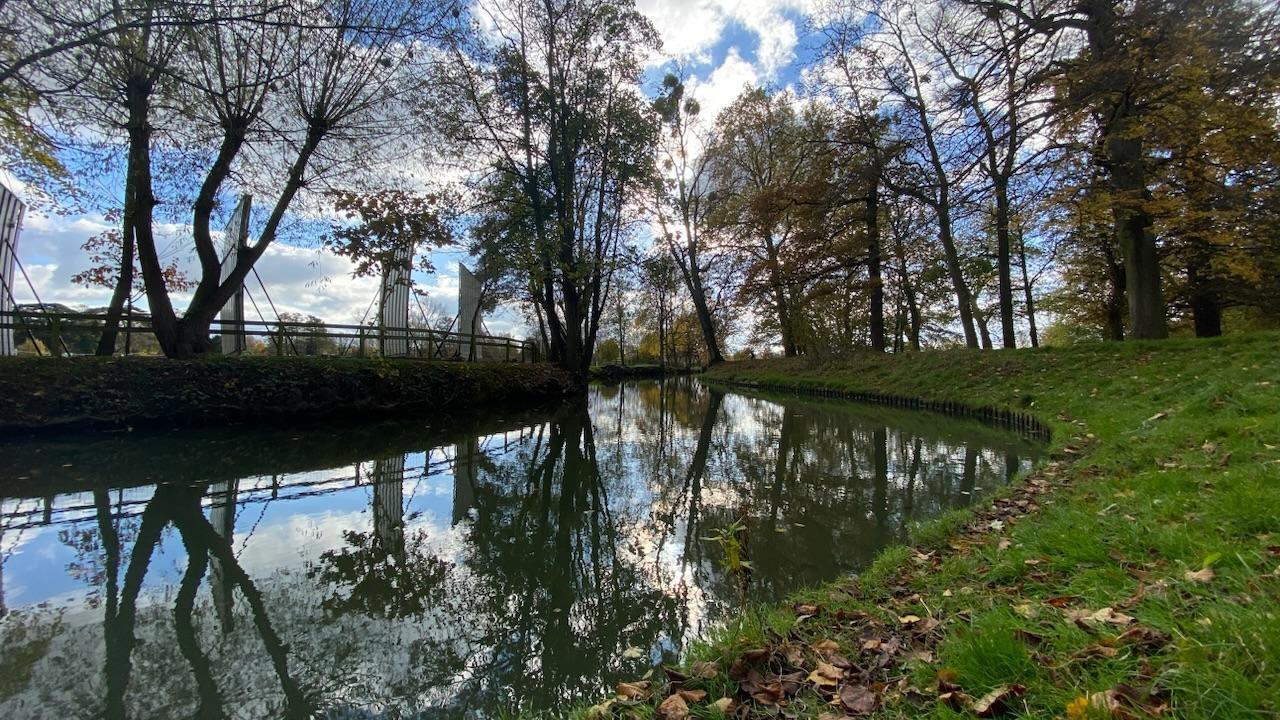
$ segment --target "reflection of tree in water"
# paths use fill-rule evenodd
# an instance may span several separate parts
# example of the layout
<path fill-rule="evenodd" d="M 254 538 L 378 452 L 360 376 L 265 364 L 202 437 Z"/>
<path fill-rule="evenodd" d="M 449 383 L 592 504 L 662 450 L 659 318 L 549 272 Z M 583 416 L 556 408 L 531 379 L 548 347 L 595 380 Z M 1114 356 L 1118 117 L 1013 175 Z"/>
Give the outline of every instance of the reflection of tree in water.
<path fill-rule="evenodd" d="M 463 717 L 509 706 L 554 707 L 576 698 L 596 698 L 617 680 L 633 678 L 646 663 L 623 656 L 630 646 L 669 656 L 741 607 L 743 581 L 723 568 L 719 547 L 704 538 L 744 517 L 746 552 L 753 566 L 745 600 L 769 600 L 864 564 L 883 544 L 903 537 L 910 522 L 968 502 L 978 490 L 1004 481 L 1023 457 L 1009 446 L 978 450 L 965 428 L 944 430 L 935 418 L 918 421 L 792 399 L 784 402 L 732 395 L 682 379 L 631 384 L 564 408 L 507 453 L 486 452 L 474 436 L 455 440 L 453 530 L 405 524 L 405 455 L 377 459 L 368 480 L 370 524 L 343 534 L 343 546 L 307 557 L 305 573 L 283 568 L 253 582 L 231 552 L 236 484 L 159 486 L 141 516 L 125 526 L 113 519 L 106 489 L 96 492 L 98 527 L 65 538 L 78 553 L 74 572 L 100 589 L 104 645 L 85 642 L 85 632 L 59 652 L 76 684 L 50 674 L 41 678 L 49 707 L 79 704 L 91 715 L 113 717 L 262 716 L 315 711 L 326 717 Z M 181 581 L 161 594 L 147 573 L 166 535 L 182 540 Z M 144 584 L 161 602 L 140 604 Z"/>
<path fill-rule="evenodd" d="M 624 647 L 655 647 L 681 611 L 672 597 L 667 597 L 639 563 L 622 518 L 611 504 L 609 492 L 617 487 L 601 476 L 593 431 L 585 406 L 577 406 L 541 429 L 524 457 L 497 466 L 483 476 L 476 495 L 477 517 L 468 534 L 466 565 L 475 576 L 470 600 L 478 614 L 503 619 L 495 636 L 486 638 L 491 650 L 484 683 L 490 693 L 499 687 L 524 704 L 554 706 L 571 699 L 597 696 L 606 682 L 636 668 L 620 655 Z"/>

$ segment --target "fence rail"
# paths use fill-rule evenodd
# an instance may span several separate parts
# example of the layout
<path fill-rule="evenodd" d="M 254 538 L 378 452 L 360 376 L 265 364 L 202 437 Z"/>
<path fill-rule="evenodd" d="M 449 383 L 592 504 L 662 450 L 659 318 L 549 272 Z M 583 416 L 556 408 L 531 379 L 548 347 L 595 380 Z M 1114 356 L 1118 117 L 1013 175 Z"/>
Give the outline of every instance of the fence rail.
<path fill-rule="evenodd" d="M 296 355 L 381 356 L 385 347 L 408 344 L 408 353 L 399 357 L 434 359 L 515 362 L 534 362 L 539 360 L 538 349 L 534 343 L 503 336 L 466 334 L 431 328 L 387 328 L 379 326 L 288 321 L 246 321 L 238 323 L 214 319 L 210 328 L 211 335 L 233 335 L 259 341 L 263 354 Z M 0 313 L 0 329 L 12 329 L 18 353 L 47 354 L 55 356 L 93 354 L 105 322 L 105 314 L 25 309 Z M 123 354 L 145 354 L 156 345 L 148 317 L 135 314 L 120 317 L 117 351 Z"/>

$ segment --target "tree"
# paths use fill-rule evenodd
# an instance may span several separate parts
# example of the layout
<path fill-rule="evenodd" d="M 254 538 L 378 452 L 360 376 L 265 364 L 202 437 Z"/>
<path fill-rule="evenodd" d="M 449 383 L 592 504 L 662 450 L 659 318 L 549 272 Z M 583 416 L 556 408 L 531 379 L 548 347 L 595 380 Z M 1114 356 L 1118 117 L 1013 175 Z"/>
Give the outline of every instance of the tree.
<path fill-rule="evenodd" d="M 449 79 L 439 88 L 450 112 L 444 113 L 460 154 L 470 152 L 488 161 L 487 171 L 476 185 L 477 207 L 491 225 L 507 227 L 512 269 L 532 291 L 554 363 L 584 373 L 590 365 L 600 324 L 607 309 L 619 255 L 638 210 L 631 200 L 632 192 L 652 185 L 652 151 L 657 125 L 648 106 L 635 92 L 646 53 L 658 43 L 653 28 L 628 0 L 520 0 L 505 3 L 481 3 L 475 12 L 485 15 L 493 28 L 476 27 L 451 49 Z"/>
<path fill-rule="evenodd" d="M 350 258 L 354 265 L 353 275 L 382 275 L 387 267 L 407 253 L 424 272 L 433 272 L 430 250 L 455 244 L 454 222 L 447 209 L 448 199 L 443 195 L 434 193 L 420 194 L 398 189 L 383 189 L 370 192 L 349 191 L 330 191 L 334 209 L 343 215 L 343 220 L 332 225 L 330 233 L 323 238 L 326 248 L 338 255 Z"/>
<path fill-rule="evenodd" d="M 794 313 L 798 293 L 790 271 L 801 223 L 799 197 L 809 169 L 807 164 L 816 147 L 806 141 L 790 94 L 750 88 L 720 114 L 716 140 L 711 149 L 713 182 L 716 189 L 714 219 L 717 229 L 731 237 L 736 252 L 743 258 L 745 274 L 739 294 L 748 302 L 768 306 L 772 327 L 777 331 L 786 356 L 799 355 Z"/>
<path fill-rule="evenodd" d="M 1016 176 L 1027 172 L 1027 166 L 1044 153 L 1029 150 L 1030 141 L 1041 134 L 1048 122 L 1047 104 L 1050 98 L 1046 83 L 1053 61 L 1060 56 L 1057 37 L 1040 35 L 999 14 L 962 4 L 945 5 L 928 20 L 929 24 L 922 36 L 942 60 L 954 83 L 949 93 L 958 111 L 966 115 L 978 132 L 971 145 L 989 185 L 996 247 L 996 260 L 1002 343 L 1005 348 L 1016 347 L 1015 315 L 1012 270 L 1014 209 L 1012 193 Z"/>
<path fill-rule="evenodd" d="M 710 365 L 724 360 L 706 286 L 710 265 L 717 261 L 710 242 L 711 155 L 707 151 L 713 139 L 697 125 L 701 108 L 696 99 L 686 95 L 685 82 L 680 75 L 669 73 L 663 79 L 664 92 L 654 101 L 654 107 L 662 120 L 664 132 L 658 145 L 659 173 L 657 177 L 655 212 L 667 249 L 678 268 L 695 310 Z"/>
<path fill-rule="evenodd" d="M 645 301 L 642 316 L 656 325 L 659 364 L 665 368 L 669 354 L 667 349 L 671 347 L 668 336 L 672 329 L 675 318 L 674 308 L 677 283 L 677 263 L 665 253 L 652 255 L 643 259 L 640 264 L 640 278 L 642 291 Z"/>
<path fill-rule="evenodd" d="M 840 0 L 831 6 L 832 21 L 825 30 L 825 56 L 832 67 L 831 83 L 839 87 L 839 97 L 848 104 L 880 106 L 895 117 L 894 131 L 903 146 L 891 171 L 885 175 L 885 185 L 892 193 L 911 196 L 931 208 L 955 297 L 956 308 L 967 346 L 979 347 L 979 338 L 974 320 L 975 301 L 964 272 L 964 265 L 955 234 L 957 164 L 965 149 L 950 141 L 957 132 L 958 118 L 947 112 L 946 102 L 932 87 L 933 79 L 945 71 L 945 65 L 933 54 L 919 52 L 925 10 L 900 1 L 870 5 L 856 0 Z"/>
<path fill-rule="evenodd" d="M 62 76 L 89 78 L 78 85 L 65 118 L 85 120 L 85 131 L 113 137 L 122 128 L 127 149 L 123 202 L 121 282 L 128 286 L 131 263 L 123 261 L 134 248 L 145 284 L 154 331 L 166 355 L 185 358 L 210 351 L 209 325 L 288 222 L 296 198 L 322 190 L 325 179 L 343 169 L 351 173 L 385 158 L 400 127 L 400 113 L 421 73 L 411 70 L 419 44 L 431 44 L 451 17 L 452 2 L 428 0 L 350 0 L 283 5 L 264 0 L 215 0 L 199 5 L 183 5 L 203 21 L 152 22 L 171 9 L 161 0 L 120 9 L 122 30 L 93 38 L 92 53 L 59 56 Z M 180 314 L 174 306 L 154 232 L 156 209 L 170 212 L 190 202 L 191 245 L 199 266 L 190 303 Z M 256 239 L 224 271 L 211 226 L 234 181 L 268 199 L 266 216 L 257 226 Z M 157 163 L 158 157 L 175 162 L 173 169 Z"/>
<path fill-rule="evenodd" d="M 95 354 L 101 356 L 109 356 L 116 352 L 119 321 L 126 307 L 131 310 L 135 300 L 144 295 L 145 290 L 137 264 L 136 256 L 132 251 L 132 244 L 122 240 L 119 229 L 110 229 L 92 236 L 82 244 L 81 249 L 89 255 L 90 266 L 71 277 L 73 283 L 87 287 L 99 287 L 113 289 L 113 294 Z M 176 258 L 171 258 L 163 270 L 167 285 L 181 292 L 188 289 L 193 285 L 180 269 Z"/>

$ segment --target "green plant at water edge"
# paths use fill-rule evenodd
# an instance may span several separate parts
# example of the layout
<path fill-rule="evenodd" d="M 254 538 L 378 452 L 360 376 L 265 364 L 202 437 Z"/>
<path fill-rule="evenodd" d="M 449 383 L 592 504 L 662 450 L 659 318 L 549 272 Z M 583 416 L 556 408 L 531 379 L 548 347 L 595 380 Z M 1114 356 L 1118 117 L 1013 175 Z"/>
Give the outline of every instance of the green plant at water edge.
<path fill-rule="evenodd" d="M 710 536 L 704 539 L 716 542 L 720 547 L 723 554 L 722 565 L 731 572 L 736 573 L 751 569 L 750 563 L 742 558 L 743 547 L 741 538 L 746 528 L 744 520 L 740 518 L 729 525 L 716 531 Z"/>

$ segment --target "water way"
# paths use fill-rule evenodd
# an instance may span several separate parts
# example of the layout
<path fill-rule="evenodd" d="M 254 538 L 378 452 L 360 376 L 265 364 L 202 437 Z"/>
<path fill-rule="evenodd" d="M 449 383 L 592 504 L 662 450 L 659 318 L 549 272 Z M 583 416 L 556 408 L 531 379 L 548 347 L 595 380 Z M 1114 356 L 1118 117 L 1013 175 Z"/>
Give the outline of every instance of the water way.
<path fill-rule="evenodd" d="M 288 429 L 232 429 L 84 437 L 0 448 L 0 717 L 133 717 L 316 715 L 335 718 L 490 717 L 509 707 L 544 708 L 601 697 L 619 680 L 633 679 L 755 602 L 780 600 L 790 592 L 858 569 L 883 545 L 905 537 L 912 522 L 970 502 L 1033 462 L 1040 449 L 1004 431 L 934 415 L 782 395 L 741 394 L 682 379 L 593 387 L 587 399 L 524 414 L 447 421 Z"/>

